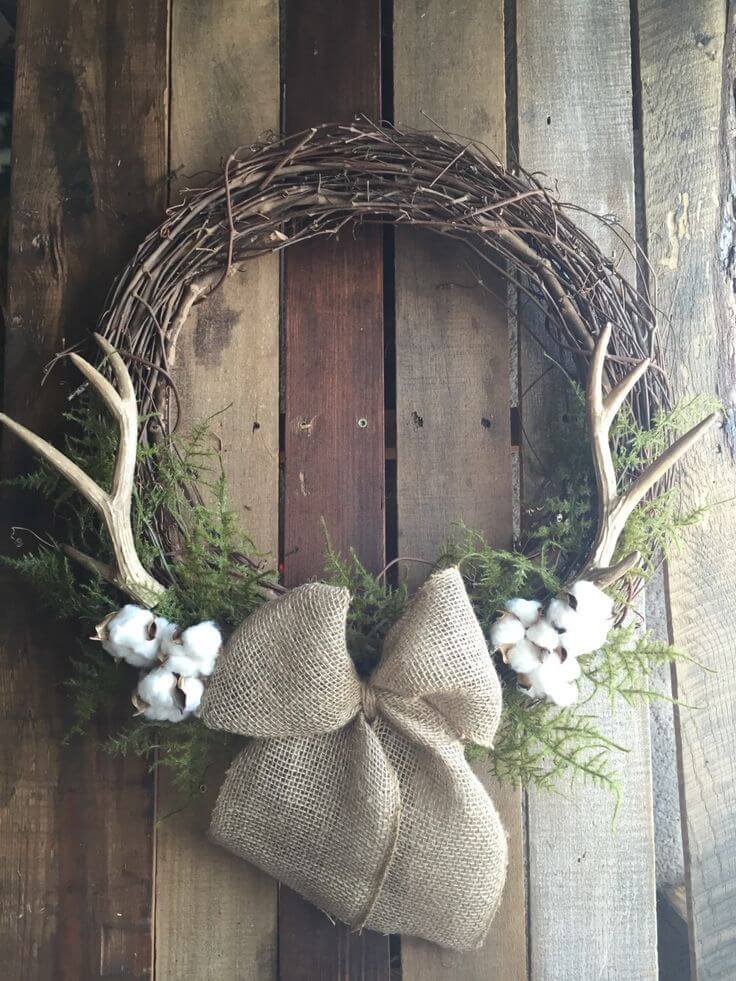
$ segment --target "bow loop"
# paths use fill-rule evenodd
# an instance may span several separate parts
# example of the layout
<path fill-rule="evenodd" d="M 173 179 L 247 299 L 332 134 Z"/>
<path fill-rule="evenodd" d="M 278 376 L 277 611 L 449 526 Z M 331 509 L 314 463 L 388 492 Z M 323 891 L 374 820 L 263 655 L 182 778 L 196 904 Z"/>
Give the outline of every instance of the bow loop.
<path fill-rule="evenodd" d="M 202 718 L 208 726 L 243 735 L 267 738 L 307 737 L 340 729 L 355 717 L 362 704 L 361 685 L 346 646 L 346 622 L 350 599 L 349 590 L 321 583 L 308 583 L 261 607 L 236 630 L 220 658 L 203 700 Z"/>
<path fill-rule="evenodd" d="M 385 641 L 382 660 L 373 679 L 374 686 L 392 695 L 385 700 L 384 712 L 407 737 L 422 744 L 437 746 L 458 740 L 470 740 L 485 746 L 491 746 L 500 720 L 501 708 L 501 687 L 483 634 L 474 612 L 458 569 L 454 567 L 433 574 L 418 592 L 404 615 L 391 629 Z"/>

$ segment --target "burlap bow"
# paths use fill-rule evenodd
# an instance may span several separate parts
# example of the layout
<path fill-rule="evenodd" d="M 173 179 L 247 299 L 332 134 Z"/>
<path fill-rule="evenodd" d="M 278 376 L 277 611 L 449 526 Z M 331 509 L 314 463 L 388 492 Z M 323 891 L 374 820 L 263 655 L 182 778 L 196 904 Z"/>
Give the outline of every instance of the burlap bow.
<path fill-rule="evenodd" d="M 321 583 L 307 584 L 264 606 L 242 624 L 221 656 L 203 701 L 202 718 L 208 726 L 253 737 L 230 767 L 213 814 L 210 835 L 217 842 L 272 874 L 327 912 L 354 927 L 418 935 L 445 946 L 466 950 L 481 944 L 500 899 L 506 870 L 506 839 L 493 804 L 465 760 L 461 738 L 491 746 L 501 711 L 501 688 L 483 636 L 457 569 L 433 574 L 386 637 L 381 663 L 367 684 L 359 679 L 345 644 L 349 591 Z"/>

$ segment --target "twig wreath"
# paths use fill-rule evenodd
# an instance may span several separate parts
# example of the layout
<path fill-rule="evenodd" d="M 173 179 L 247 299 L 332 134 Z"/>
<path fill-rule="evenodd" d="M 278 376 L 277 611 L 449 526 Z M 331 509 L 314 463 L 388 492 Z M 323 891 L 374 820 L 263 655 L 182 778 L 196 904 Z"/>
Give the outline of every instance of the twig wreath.
<path fill-rule="evenodd" d="M 50 465 L 25 482 L 56 500 L 63 496 L 56 474 L 71 482 L 87 502 L 71 519 L 77 541 L 12 562 L 41 585 L 61 612 L 95 624 L 107 651 L 139 668 L 165 662 L 140 680 L 134 699 L 143 718 L 111 741 L 117 750 L 147 753 L 162 746 L 159 728 L 173 729 L 170 762 L 200 779 L 210 733 L 195 716 L 222 644 L 221 626 L 227 631 L 264 602 L 285 593 L 254 546 L 234 531 L 220 481 L 214 505 L 199 485 L 202 431 L 187 448 L 176 435 L 178 398 L 172 378 L 178 339 L 190 313 L 247 260 L 364 222 L 415 226 L 464 243 L 478 262 L 509 280 L 521 301 L 538 312 L 536 338 L 545 349 L 563 357 L 577 381 L 593 456 L 588 495 L 563 514 L 571 530 L 565 545 L 538 520 L 514 552 L 498 552 L 470 532 L 437 562 L 460 568 L 477 616 L 495 652 L 504 681 L 504 711 L 490 758 L 498 776 L 548 785 L 562 772 L 615 786 L 606 756 L 613 746 L 575 705 L 580 670 L 595 686 L 628 699 L 642 693 L 641 677 L 652 664 L 676 654 L 617 627 L 630 597 L 681 519 L 656 507 L 670 495 L 672 465 L 717 417 L 712 413 L 692 427 L 692 414 L 673 408 L 656 332 L 657 317 L 643 258 L 627 234 L 609 219 L 621 245 L 619 259 L 605 255 L 573 219 L 582 209 L 560 202 L 535 176 L 504 167 L 487 147 L 446 133 L 402 131 L 362 119 L 345 126 L 326 126 L 234 151 L 212 185 L 187 191 L 140 247 L 110 292 L 96 335 L 104 356 L 100 372 L 76 354 L 69 355 L 113 416 L 120 435 L 111 433 L 95 407 L 72 418 L 68 457 L 5 416 L 0 419 Z M 406 592 L 366 573 L 355 556 L 348 561 L 328 552 L 331 579 L 355 594 L 346 622 L 359 651 L 374 667 L 386 634 L 406 609 Z M 72 683 L 82 724 L 88 721 L 109 685 L 97 650 L 85 652 Z M 627 548 L 626 523 L 638 514 L 649 521 L 644 548 Z M 640 272 L 638 289 L 619 272 L 618 262 L 627 254 Z M 116 589 L 128 594 L 134 603 L 117 612 Z M 86 570 L 81 589 L 68 557 Z M 95 518 L 105 526 L 109 539 L 89 526 Z M 559 522 L 567 505 L 553 502 Z"/>

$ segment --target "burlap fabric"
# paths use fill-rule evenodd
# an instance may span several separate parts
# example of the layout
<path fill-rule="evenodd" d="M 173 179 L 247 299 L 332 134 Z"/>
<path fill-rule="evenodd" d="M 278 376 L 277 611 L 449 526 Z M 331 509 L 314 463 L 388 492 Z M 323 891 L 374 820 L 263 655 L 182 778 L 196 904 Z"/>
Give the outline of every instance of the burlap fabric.
<path fill-rule="evenodd" d="M 460 738 L 491 746 L 502 710 L 500 686 L 482 633 L 456 568 L 432 575 L 386 638 L 381 663 L 367 684 L 359 680 L 345 644 L 349 591 L 320 583 L 302 586 L 261 608 L 238 629 L 220 658 L 203 701 L 202 718 L 208 726 L 253 737 L 230 767 L 214 810 L 210 831 L 213 840 L 289 885 L 329 914 L 357 928 L 416 935 L 450 948 L 469 949 L 481 945 L 501 897 L 507 862 L 506 838 L 493 804 L 465 760 Z"/>

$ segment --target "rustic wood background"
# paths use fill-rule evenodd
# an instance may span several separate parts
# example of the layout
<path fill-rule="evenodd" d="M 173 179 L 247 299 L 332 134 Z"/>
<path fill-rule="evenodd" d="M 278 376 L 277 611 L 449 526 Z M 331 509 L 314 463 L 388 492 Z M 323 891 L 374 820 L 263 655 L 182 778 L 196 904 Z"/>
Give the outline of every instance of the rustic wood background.
<path fill-rule="evenodd" d="M 713 672 L 686 666 L 676 671 L 676 691 L 689 706 L 677 718 L 692 977 L 710 979 L 736 977 L 736 526 L 734 444 L 734 21 L 725 0 L 456 0 L 19 0 L 9 259 L 5 307 L 4 401 L 8 412 L 44 434 L 56 435 L 68 386 L 60 371 L 38 392 L 44 364 L 92 327 L 113 276 L 182 188 L 219 168 L 230 150 L 265 133 L 363 114 L 421 127 L 443 126 L 487 142 L 497 153 L 556 179 L 562 197 L 619 218 L 647 251 L 656 277 L 677 394 L 712 391 L 727 404 L 726 424 L 686 461 L 682 482 L 687 505 L 717 502 L 666 571 L 672 637 Z M 203 832 L 221 774 L 214 774 L 199 803 L 181 812 L 165 773 L 154 777 L 140 761 L 111 759 L 91 739 L 62 744 L 68 715 L 61 684 L 75 639 L 44 617 L 33 598 L 2 575 L 0 632 L 0 952 L 7 979 L 133 978 L 274 981 L 405 978 L 409 981 L 652 979 L 658 975 L 648 713 L 597 707 L 614 737 L 628 745 L 621 813 L 612 828 L 610 798 L 585 788 L 557 797 L 500 789 L 483 773 L 508 828 L 511 859 L 505 901 L 482 951 L 458 957 L 420 941 L 351 934 L 264 875 L 205 842 Z M 188 421 L 231 405 L 218 419 L 236 510 L 260 546 L 281 558 L 290 585 L 320 573 L 322 515 L 338 548 L 353 545 L 374 570 L 398 552 L 432 556 L 451 521 L 463 520 L 503 546 L 510 542 L 518 479 L 534 494 L 533 454 L 554 408 L 538 355 L 506 310 L 503 283 L 479 290 L 462 251 L 440 240 L 370 228 L 332 243 L 313 243 L 252 263 L 189 318 L 174 368 Z M 39 520 L 31 502 L 6 496 L 1 532 Z M 22 472 L 30 461 L 14 440 L 2 438 L 2 476 Z M 601 247 L 612 252 L 616 242 L 595 226 Z M 514 446 L 518 408 L 526 439 Z"/>

